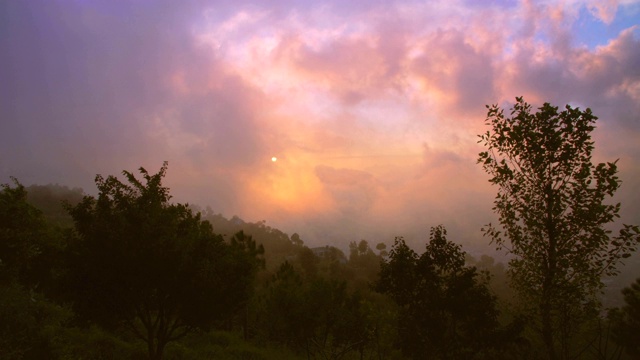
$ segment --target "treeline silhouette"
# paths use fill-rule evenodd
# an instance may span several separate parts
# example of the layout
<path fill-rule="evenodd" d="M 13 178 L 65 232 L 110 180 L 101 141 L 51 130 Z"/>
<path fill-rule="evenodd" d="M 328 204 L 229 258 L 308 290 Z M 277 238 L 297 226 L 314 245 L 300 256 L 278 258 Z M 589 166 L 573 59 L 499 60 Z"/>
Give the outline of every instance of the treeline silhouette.
<path fill-rule="evenodd" d="M 526 320 L 515 313 L 516 299 L 507 286 L 506 267 L 487 256 L 475 260 L 447 238 L 444 226 L 433 227 L 421 255 L 408 247 L 401 237 L 389 248 L 381 243 L 374 250 L 365 240 L 351 242 L 348 257 L 336 248 L 309 249 L 296 233 L 290 236 L 261 222 L 251 224 L 236 217 L 228 219 L 206 208 L 196 215 L 186 206 L 171 215 L 201 227 L 196 235 L 220 248 L 190 250 L 191 245 L 176 237 L 163 240 L 171 221 L 159 215 L 149 223 L 133 215 L 133 210 L 122 211 L 125 218 L 82 220 L 89 205 L 81 190 L 54 185 L 26 187 L 18 183 L 4 186 L 0 195 L 0 274 L 1 286 L 0 357 L 4 359 L 128 359 L 158 358 L 173 359 L 269 359 L 294 358 L 369 359 L 433 358 L 470 359 L 508 359 L 544 357 L 526 326 Z M 637 312 L 640 298 L 640 282 L 625 290 L 626 307 L 596 316 L 584 339 L 595 339 L 582 358 L 633 358 L 622 353 L 622 346 L 637 354 L 637 328 L 631 330 L 632 323 L 622 321 L 624 314 Z M 135 319 L 135 307 L 150 307 L 148 317 L 159 316 L 161 292 L 173 303 L 186 307 L 179 334 L 150 342 L 147 335 L 135 335 L 145 327 L 142 319 Z M 89 240 L 103 243 L 90 249 L 79 244 L 82 225 L 106 239 Z M 209 260 L 211 267 L 211 277 L 197 274 L 197 263 Z M 159 195 L 157 186 L 154 194 L 135 194 L 131 200 L 149 201 L 146 196 Z M 114 247 L 147 240 L 136 249 Z M 180 265 L 169 258 L 177 252 L 186 262 Z M 150 226 L 156 234 L 144 235 L 143 228 Z M 154 191 L 150 184 L 139 183 L 145 190 Z M 175 241 L 173 249 L 162 241 Z M 176 206 L 165 200 L 164 207 Z M 143 206 L 135 211 L 150 212 Z"/>
<path fill-rule="evenodd" d="M 589 113 L 569 108 L 564 113 L 546 104 L 534 115 L 520 97 L 511 118 L 505 118 L 497 107 L 490 107 L 488 118 L 493 131 L 482 138 L 490 151 L 481 154 L 481 162 L 500 189 L 495 205 L 503 226 L 484 229 L 497 245 L 510 248 L 512 259 L 507 267 L 487 256 L 475 259 L 447 237 L 446 227 L 436 224 L 427 231 L 421 250 L 411 249 L 400 236 L 390 245 L 351 241 L 348 256 L 333 246 L 309 248 L 298 234 L 289 235 L 262 222 L 248 223 L 237 217 L 228 219 L 214 211 L 172 202 L 169 189 L 163 186 L 167 162 L 154 175 L 141 167 L 138 174 L 124 171 L 123 178 L 96 176 L 97 196 L 87 196 L 80 190 L 57 185 L 24 187 L 16 178 L 0 191 L 0 359 L 527 359 L 635 359 L 640 355 L 640 279 L 623 290 L 624 305 L 605 311 L 594 294 L 601 289 L 604 275 L 615 276 L 615 264 L 635 250 L 637 227 L 626 226 L 617 238 L 591 225 L 607 223 L 610 218 L 592 214 L 617 214 L 617 208 L 602 205 L 600 189 L 611 196 L 620 183 L 615 176 L 615 163 L 590 168 L 591 138 L 581 136 L 592 131 L 591 125 L 576 126 L 596 120 Z M 577 161 L 569 155 L 575 151 L 585 163 L 565 177 L 548 171 L 564 171 L 558 163 Z M 562 186 L 525 184 L 537 176 L 570 185 L 565 195 Z M 572 199 L 568 207 L 555 209 L 556 203 Z M 588 180 L 592 173 L 598 178 L 594 191 Z M 529 144 L 527 149 L 509 147 L 518 142 Z M 567 213 L 576 224 L 561 223 Z M 578 231 L 577 240 L 562 227 Z M 541 125 L 529 129 L 522 121 Z M 608 271 L 589 273 L 598 266 Z M 499 161 L 505 153 L 509 161 Z M 567 249 L 556 244 L 572 244 Z"/>

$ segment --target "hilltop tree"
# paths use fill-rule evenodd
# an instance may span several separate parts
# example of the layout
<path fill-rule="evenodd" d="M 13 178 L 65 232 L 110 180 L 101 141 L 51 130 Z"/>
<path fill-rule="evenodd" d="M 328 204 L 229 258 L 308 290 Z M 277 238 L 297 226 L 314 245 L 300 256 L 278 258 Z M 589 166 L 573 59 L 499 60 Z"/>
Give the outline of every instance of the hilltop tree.
<path fill-rule="evenodd" d="M 200 220 L 200 214 L 194 214 L 187 205 L 170 203 L 169 189 L 161 184 L 167 168 L 165 163 L 157 174 L 151 175 L 143 168 L 139 168 L 145 182 L 137 179 L 132 173 L 124 171 L 128 184 L 122 182 L 115 177 L 95 177 L 99 193 L 97 198 L 86 196 L 77 206 L 69 206 L 69 211 L 74 220 L 77 237 L 71 247 L 72 253 L 70 288 L 74 289 L 75 309 L 82 318 L 112 329 L 124 328 L 147 343 L 150 359 L 161 359 L 166 344 L 182 337 L 195 328 L 207 328 L 231 315 L 245 303 L 256 269 L 261 263 L 257 258 L 262 252 L 249 237 L 239 234 L 232 239 L 231 244 L 225 243 L 222 236 L 214 234 L 210 223 Z"/>
<path fill-rule="evenodd" d="M 522 298 L 536 330 L 540 331 L 549 359 L 568 358 L 571 353 L 571 338 L 578 330 L 581 322 L 597 313 L 598 305 L 597 295 L 602 287 L 601 276 L 615 274 L 617 264 L 634 250 L 638 241 L 638 227 L 625 225 L 616 237 L 605 226 L 618 217 L 620 204 L 608 204 L 604 201 L 613 195 L 619 187 L 616 162 L 592 164 L 594 145 L 591 136 L 596 118 L 589 109 L 582 111 L 567 105 L 563 111 L 546 103 L 533 114 L 531 106 L 520 97 L 512 108 L 510 118 L 496 105 L 488 106 L 486 124 L 492 128 L 480 137 L 480 141 L 488 150 L 479 154 L 478 162 L 491 177 L 490 182 L 499 187 L 493 209 L 499 217 L 500 227 L 489 225 L 483 229 L 499 249 L 506 249 L 513 257 L 509 264 L 509 270 L 513 285 Z"/>

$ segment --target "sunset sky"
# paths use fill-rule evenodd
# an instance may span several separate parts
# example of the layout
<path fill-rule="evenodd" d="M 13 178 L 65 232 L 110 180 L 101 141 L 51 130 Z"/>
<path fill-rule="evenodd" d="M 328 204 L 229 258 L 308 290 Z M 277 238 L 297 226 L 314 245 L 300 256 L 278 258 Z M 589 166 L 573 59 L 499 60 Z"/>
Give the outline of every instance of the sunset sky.
<path fill-rule="evenodd" d="M 495 192 L 476 160 L 481 149 L 476 136 L 485 131 L 486 103 L 509 107 L 517 95 L 539 107 L 543 102 L 591 108 L 599 118 L 594 136 L 597 162 L 618 160 L 623 186 L 618 195 L 624 222 L 640 224 L 640 0 L 602 1 L 578 0 L 554 1 L 385 1 L 373 0 L 327 1 L 92 1 L 1 1 L 0 2 L 0 183 L 7 183 L 12 175 L 25 185 L 56 183 L 95 193 L 94 177 L 144 167 L 154 174 L 166 159 L 170 164 L 166 181 L 176 201 L 208 206 L 227 217 L 236 215 L 248 221 L 263 221 L 290 234 L 297 232 L 308 245 L 345 244 L 365 238 L 375 243 L 403 235 L 413 244 L 425 241 L 430 226 L 444 224 L 451 240 L 461 243 L 483 243 L 480 226 L 495 219 L 490 210 Z"/>

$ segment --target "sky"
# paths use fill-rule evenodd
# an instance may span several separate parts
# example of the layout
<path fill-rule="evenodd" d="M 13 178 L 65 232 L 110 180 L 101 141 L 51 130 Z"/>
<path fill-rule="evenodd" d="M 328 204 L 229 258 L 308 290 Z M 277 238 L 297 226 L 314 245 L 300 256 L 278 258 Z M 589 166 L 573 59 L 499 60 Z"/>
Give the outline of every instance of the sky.
<path fill-rule="evenodd" d="M 176 201 L 207 207 L 228 217 L 236 215 L 247 221 L 260 221 L 291 234 L 297 231 L 308 246 L 333 245 L 342 246 L 361 239 L 391 244 L 395 236 L 405 236 L 410 244 L 424 243 L 431 226 L 445 225 L 453 242 L 488 246 L 479 228 L 496 219 L 490 210 L 496 191 L 476 161 L 481 148 L 477 135 L 486 131 L 486 104 L 499 104 L 508 110 L 517 95 L 537 107 L 545 103 L 592 108 L 597 120 L 595 161 L 618 161 L 623 186 L 614 200 L 622 202 L 622 222 L 640 224 L 640 0 L 490 1 L 460 0 L 433 1 L 381 0 L 321 1 L 212 1 L 114 0 L 36 1 L 0 1 L 0 182 L 7 183 L 12 175 L 25 185 L 55 183 L 95 193 L 94 175 L 117 175 L 143 167 L 154 174 L 166 160 L 170 164 L 165 181 Z"/>

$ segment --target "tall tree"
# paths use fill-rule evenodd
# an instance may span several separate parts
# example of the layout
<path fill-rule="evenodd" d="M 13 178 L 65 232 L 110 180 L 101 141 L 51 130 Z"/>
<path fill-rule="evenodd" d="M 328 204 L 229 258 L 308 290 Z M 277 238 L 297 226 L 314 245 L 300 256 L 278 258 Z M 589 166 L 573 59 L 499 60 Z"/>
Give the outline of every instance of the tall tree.
<path fill-rule="evenodd" d="M 509 269 L 513 285 L 529 307 L 528 312 L 542 336 L 548 359 L 568 358 L 572 352 L 571 340 L 578 330 L 581 321 L 596 313 L 599 305 L 597 296 L 602 287 L 601 276 L 615 274 L 617 264 L 635 249 L 639 240 L 638 227 L 625 225 L 615 237 L 606 226 L 619 216 L 620 204 L 609 204 L 605 201 L 614 194 L 620 185 L 615 162 L 592 164 L 594 144 L 591 138 L 596 118 L 588 107 L 585 111 L 567 105 L 563 111 L 546 103 L 533 114 L 531 105 L 518 97 L 509 117 L 496 105 L 488 106 L 486 125 L 491 127 L 479 140 L 488 150 L 479 154 L 478 162 L 491 177 L 489 181 L 499 187 L 493 209 L 499 217 L 500 227 L 489 225 L 483 229 L 499 249 L 506 249 L 513 257 Z"/>
<path fill-rule="evenodd" d="M 147 343 L 150 359 L 161 359 L 166 344 L 183 336 L 196 327 L 206 328 L 232 314 L 244 304 L 257 267 L 261 263 L 255 259 L 262 252 L 249 237 L 239 234 L 229 244 L 225 243 L 222 236 L 214 234 L 210 223 L 200 220 L 200 214 L 193 214 L 187 205 L 170 203 L 169 189 L 161 185 L 167 168 L 166 162 L 157 174 L 151 176 L 145 169 L 139 168 L 145 182 L 137 179 L 132 173 L 124 171 L 128 185 L 111 176 L 105 179 L 98 175 L 95 180 L 99 191 L 97 199 L 87 195 L 77 206 L 69 206 L 78 238 L 72 249 L 75 255 L 70 273 L 73 277 L 70 285 L 75 291 L 75 310 L 86 319 L 111 328 L 124 327 Z"/>

